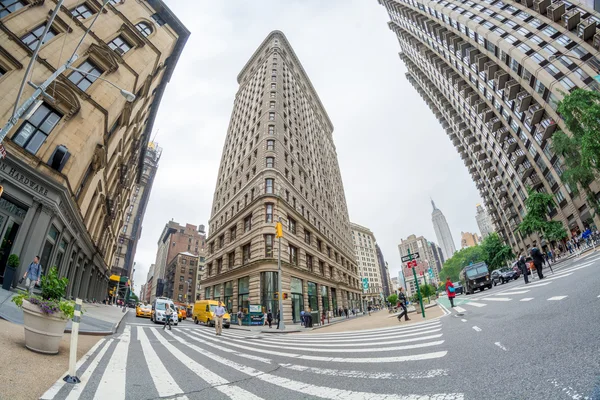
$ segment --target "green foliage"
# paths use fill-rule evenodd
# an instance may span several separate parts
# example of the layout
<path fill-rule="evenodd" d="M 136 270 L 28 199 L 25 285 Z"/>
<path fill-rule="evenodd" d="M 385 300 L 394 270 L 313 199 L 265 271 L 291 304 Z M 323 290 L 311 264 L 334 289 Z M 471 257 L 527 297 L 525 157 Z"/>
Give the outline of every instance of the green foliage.
<path fill-rule="evenodd" d="M 430 284 L 426 284 L 424 285 L 420 285 L 420 290 L 422 297 L 426 297 L 433 296 L 436 294 L 436 287 Z"/>
<path fill-rule="evenodd" d="M 532 233 L 536 233 L 550 241 L 560 240 L 567 237 L 567 232 L 561 222 L 549 220 L 548 213 L 550 209 L 557 207 L 552 194 L 538 192 L 530 189 L 528 193 L 528 197 L 525 201 L 526 210 L 527 212 L 523 220 L 519 225 L 518 230 L 525 235 L 529 235 Z"/>
<path fill-rule="evenodd" d="M 419 298 L 418 293 L 413 294 L 410 298 L 410 301 L 413 303 L 417 303 L 419 302 Z"/>
<path fill-rule="evenodd" d="M 466 266 L 473 263 L 485 260 L 483 246 L 473 246 L 471 247 L 463 248 L 457 252 L 450 258 L 446 260 L 440 273 L 440 279 L 445 283 L 447 276 L 454 282 L 458 280 L 460 271 Z"/>
<path fill-rule="evenodd" d="M 59 279 L 57 267 L 56 266 L 51 268 L 49 272 L 41 278 L 41 290 L 42 298 L 48 300 L 59 300 L 65 295 L 68 284 L 68 279 L 64 277 Z"/>
<path fill-rule="evenodd" d="M 600 203 L 589 186 L 600 171 L 600 127 L 600 94 L 594 91 L 590 91 L 578 89 L 566 96 L 560 103 L 557 110 L 563 118 L 566 126 L 571 135 L 561 131 L 554 133 L 552 140 L 553 151 L 564 158 L 564 171 L 561 177 L 562 181 L 568 184 L 576 194 L 580 187 L 584 190 L 588 204 L 596 213 L 600 213 Z"/>
<path fill-rule="evenodd" d="M 20 261 L 19 257 L 15 254 L 11 254 L 8 259 L 7 263 L 7 267 L 14 269 L 16 269 L 19 267 Z"/>
<path fill-rule="evenodd" d="M 72 319 L 74 315 L 75 301 L 63 300 L 62 298 L 65 294 L 68 283 L 68 278 L 58 278 L 58 272 L 56 267 L 52 267 L 47 275 L 41 277 L 42 296 L 31 295 L 27 292 L 22 291 L 13 297 L 11 301 L 15 303 L 18 307 L 22 307 L 23 300 L 26 300 L 33 304 L 37 305 L 43 313 L 51 315 L 57 314 L 64 319 Z"/>
<path fill-rule="evenodd" d="M 395 305 L 397 304 L 398 298 L 397 294 L 393 294 L 389 296 L 388 296 L 387 300 L 390 304 Z"/>
<path fill-rule="evenodd" d="M 480 246 L 483 250 L 484 256 L 484 260 L 491 271 L 505 266 L 506 261 L 515 257 L 511 247 L 503 243 L 500 237 L 497 233 L 492 233 L 481 242 Z"/>

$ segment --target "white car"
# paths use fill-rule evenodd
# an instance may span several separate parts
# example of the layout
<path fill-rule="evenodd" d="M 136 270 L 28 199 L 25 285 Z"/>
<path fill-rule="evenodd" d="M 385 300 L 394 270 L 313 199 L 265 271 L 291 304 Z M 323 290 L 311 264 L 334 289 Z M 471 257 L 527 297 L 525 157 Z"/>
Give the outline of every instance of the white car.
<path fill-rule="evenodd" d="M 173 312 L 171 322 L 173 325 L 177 326 L 179 321 L 177 311 L 173 302 L 171 299 L 161 297 L 154 300 L 152 304 L 152 312 L 151 321 L 164 324 L 165 322 L 165 318 L 166 304 L 169 304 L 169 306 Z"/>

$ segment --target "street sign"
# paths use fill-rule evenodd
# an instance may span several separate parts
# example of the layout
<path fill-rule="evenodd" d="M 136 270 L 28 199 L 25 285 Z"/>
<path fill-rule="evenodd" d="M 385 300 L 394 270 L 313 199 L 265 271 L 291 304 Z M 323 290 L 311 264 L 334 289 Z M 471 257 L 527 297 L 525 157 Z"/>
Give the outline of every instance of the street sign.
<path fill-rule="evenodd" d="M 415 253 L 411 255 L 403 256 L 401 258 L 401 262 L 406 262 L 411 260 L 420 259 L 419 254 L 420 253 L 416 252 Z"/>
<path fill-rule="evenodd" d="M 423 276 L 424 274 L 423 270 L 422 272 L 421 270 L 420 275 Z"/>
<path fill-rule="evenodd" d="M 368 283 L 363 283 L 363 288 L 364 290 L 368 290 L 369 286 L 368 287 Z"/>
<path fill-rule="evenodd" d="M 4 159 L 6 156 L 7 155 L 6 150 L 2 144 L 0 142 L 0 159 Z"/>
<path fill-rule="evenodd" d="M 362 278 L 363 289 L 366 290 L 368 290 L 369 286 L 368 282 L 368 278 Z"/>
<path fill-rule="evenodd" d="M 433 272 L 431 268 L 429 268 L 428 271 L 430 278 L 433 279 Z"/>

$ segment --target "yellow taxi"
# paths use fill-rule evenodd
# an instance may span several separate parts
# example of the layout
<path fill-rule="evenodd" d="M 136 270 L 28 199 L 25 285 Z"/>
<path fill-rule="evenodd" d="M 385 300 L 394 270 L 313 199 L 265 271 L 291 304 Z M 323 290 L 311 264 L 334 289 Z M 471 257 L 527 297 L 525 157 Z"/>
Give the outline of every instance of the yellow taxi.
<path fill-rule="evenodd" d="M 179 321 L 187 319 L 185 318 L 187 317 L 185 308 L 184 308 L 181 306 L 176 306 L 176 308 L 178 315 Z"/>
<path fill-rule="evenodd" d="M 151 307 L 152 306 L 140 303 L 136 306 L 136 317 L 145 317 L 150 318 L 151 316 Z"/>

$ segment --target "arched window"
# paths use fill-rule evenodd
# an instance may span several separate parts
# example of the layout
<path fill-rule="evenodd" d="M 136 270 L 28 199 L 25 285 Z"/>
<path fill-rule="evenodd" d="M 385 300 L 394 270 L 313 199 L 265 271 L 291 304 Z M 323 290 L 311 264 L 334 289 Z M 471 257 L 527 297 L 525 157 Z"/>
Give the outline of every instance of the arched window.
<path fill-rule="evenodd" d="M 140 33 L 145 37 L 147 37 L 152 33 L 152 29 L 147 23 L 143 22 L 139 22 L 139 23 L 135 25 L 135 26 Z"/>

